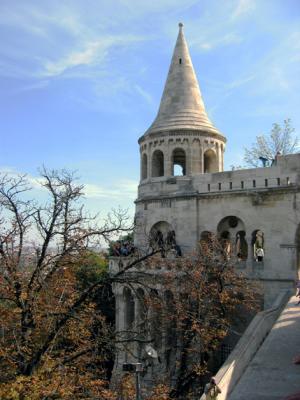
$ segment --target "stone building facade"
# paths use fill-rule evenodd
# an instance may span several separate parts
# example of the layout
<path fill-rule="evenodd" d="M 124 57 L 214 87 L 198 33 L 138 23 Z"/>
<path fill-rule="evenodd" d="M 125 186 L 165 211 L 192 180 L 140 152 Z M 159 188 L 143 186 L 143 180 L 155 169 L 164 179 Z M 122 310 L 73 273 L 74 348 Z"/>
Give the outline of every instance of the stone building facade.
<path fill-rule="evenodd" d="M 158 113 L 150 128 L 139 138 L 141 175 L 136 204 L 136 216 L 138 229 L 135 238 L 135 245 L 141 248 L 146 246 L 150 235 L 159 230 L 165 238 L 169 231 L 175 231 L 176 241 L 184 255 L 196 249 L 200 241 L 210 232 L 229 240 L 240 258 L 236 268 L 242 270 L 250 278 L 255 278 L 261 280 L 264 290 L 264 308 L 269 307 L 280 289 L 292 287 L 300 266 L 299 258 L 300 228 L 300 154 L 296 154 L 277 157 L 272 167 L 223 172 L 224 154 L 227 139 L 212 123 L 208 117 L 184 36 L 182 24 L 179 24 L 179 32 Z M 135 321 L 128 321 L 128 308 L 132 308 L 132 313 L 138 320 L 140 311 L 139 301 L 129 288 L 115 286 L 117 309 L 116 313 L 117 329 L 125 329 Z M 118 269 L 118 260 L 112 258 L 110 266 L 112 271 Z M 119 354 L 117 364 L 128 360 L 129 355 Z M 263 256 L 261 261 L 257 261 L 257 248 L 263 248 Z"/>

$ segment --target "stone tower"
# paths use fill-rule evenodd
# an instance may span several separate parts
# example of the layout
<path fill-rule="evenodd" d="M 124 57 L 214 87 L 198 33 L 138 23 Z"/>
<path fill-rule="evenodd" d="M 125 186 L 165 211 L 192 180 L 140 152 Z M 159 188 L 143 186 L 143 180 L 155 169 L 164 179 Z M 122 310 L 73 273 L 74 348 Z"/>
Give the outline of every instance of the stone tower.
<path fill-rule="evenodd" d="M 222 172 L 224 163 L 223 158 L 225 147 L 226 139 L 213 124 L 208 117 L 183 31 L 183 24 L 179 22 L 179 31 L 168 74 L 157 115 L 153 123 L 143 136 L 139 138 L 141 169 L 139 192 L 137 203 L 137 216 L 141 218 L 144 227 L 147 218 L 143 211 L 147 210 L 147 202 L 151 199 L 162 199 L 164 195 L 175 194 L 183 190 L 187 193 L 194 191 L 190 184 L 192 178 L 200 174 Z M 171 226 L 155 226 L 163 231 L 167 231 Z M 142 238 L 137 235 L 137 244 L 141 245 Z"/>
<path fill-rule="evenodd" d="M 141 184 L 145 183 L 153 178 L 175 176 L 174 166 L 180 166 L 182 170 L 182 175 L 187 176 L 208 172 L 223 172 L 223 156 L 226 139 L 214 126 L 207 115 L 204 104 L 183 31 L 183 24 L 179 23 L 179 32 L 158 113 L 151 126 L 139 140 L 141 159 Z"/>
<path fill-rule="evenodd" d="M 183 32 L 183 25 L 179 23 L 179 32 L 157 116 L 147 131 L 139 139 L 141 166 L 141 175 L 136 203 L 136 217 L 135 246 L 146 253 L 156 240 L 158 244 L 172 239 L 172 249 L 165 254 L 161 252 L 161 259 L 149 268 L 146 263 L 140 263 L 125 272 L 123 283 L 115 283 L 113 287 L 116 303 L 116 332 L 128 345 L 116 352 L 114 371 L 115 380 L 119 379 L 123 364 L 143 359 L 145 352 L 141 343 L 136 343 L 132 338 L 133 332 L 140 334 L 139 330 L 144 323 L 143 301 L 145 287 L 153 296 L 157 294 L 166 301 L 170 298 L 162 277 L 169 272 L 166 260 L 180 255 L 177 251 L 178 246 L 183 257 L 200 248 L 198 244 L 212 234 L 221 239 L 225 239 L 228 246 L 228 255 L 234 259 L 236 270 L 240 270 L 250 279 L 261 282 L 264 307 L 269 308 L 282 289 L 291 288 L 300 272 L 300 154 L 276 156 L 271 167 L 228 171 L 223 171 L 223 157 L 226 139 L 211 122 L 206 111 Z M 159 334 L 159 318 L 149 317 L 148 326 L 144 331 L 143 339 L 150 339 L 162 362 L 148 368 L 143 380 L 150 383 L 160 376 L 169 376 L 173 383 L 176 379 L 176 358 L 180 347 L 174 334 L 172 347 L 169 340 Z M 127 265 L 131 257 L 110 257 L 110 273 L 115 274 Z M 236 338 L 225 343 L 228 353 L 234 345 Z M 130 284 L 136 277 L 146 285 Z M 264 256 L 259 260 L 256 253 L 257 249 L 263 250 Z"/>

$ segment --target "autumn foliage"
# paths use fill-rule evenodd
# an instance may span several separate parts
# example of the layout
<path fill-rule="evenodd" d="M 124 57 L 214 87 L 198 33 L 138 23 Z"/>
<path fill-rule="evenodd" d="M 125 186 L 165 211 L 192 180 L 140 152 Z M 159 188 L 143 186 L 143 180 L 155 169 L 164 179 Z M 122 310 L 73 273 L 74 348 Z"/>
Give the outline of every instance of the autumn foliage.
<path fill-rule="evenodd" d="M 99 226 L 96 219 L 85 215 L 80 200 L 83 194 L 83 187 L 77 184 L 73 174 L 66 171 L 43 171 L 41 184 L 47 197 L 43 205 L 29 198 L 30 189 L 25 177 L 0 176 L 0 399 L 22 399 L 95 399 L 120 400 L 120 392 L 125 400 L 135 399 L 135 388 L 133 375 L 123 377 L 114 391 L 110 389 L 109 381 L 115 352 L 122 344 L 120 332 L 115 332 L 112 283 L 127 286 L 137 293 L 142 286 L 145 294 L 142 300 L 146 311 L 142 321 L 143 333 L 137 325 L 131 339 L 138 342 L 142 336 L 144 342 L 155 344 L 155 336 L 165 341 L 172 369 L 157 377 L 151 390 L 144 391 L 144 400 L 165 400 L 173 398 L 192 398 L 199 390 L 205 378 L 212 372 L 211 361 L 222 342 L 231 332 L 237 318 L 257 306 L 258 298 L 253 286 L 242 274 L 237 273 L 234 267 L 234 258 L 230 258 L 217 238 L 212 236 L 205 242 L 201 243 L 201 251 L 189 256 L 170 260 L 168 256 L 169 248 L 150 248 L 142 254 L 134 254 L 114 276 L 107 273 L 107 260 L 91 251 L 101 241 L 115 239 L 116 235 L 132 229 L 123 211 L 114 212 Z M 149 272 L 159 266 L 163 271 L 158 278 Z M 157 288 L 164 288 L 162 294 Z M 168 356 L 161 354 L 162 359 Z"/>
<path fill-rule="evenodd" d="M 83 194 L 81 186 L 77 185 L 73 175 L 65 171 L 50 171 L 42 170 L 42 185 L 48 194 L 45 204 L 41 205 L 32 200 L 26 200 L 30 189 L 25 178 L 2 176 L 0 182 L 1 229 L 0 234 L 0 357 L 1 372 L 0 399 L 42 399 L 97 398 L 114 399 L 115 395 L 108 389 L 107 363 L 112 354 L 111 327 L 106 315 L 98 307 L 95 300 L 97 291 L 109 290 L 109 280 L 105 271 L 105 265 L 92 257 L 89 248 L 101 238 L 108 239 L 112 234 L 127 230 L 125 213 L 117 212 L 99 227 L 94 219 L 86 217 L 81 206 L 77 204 Z"/>

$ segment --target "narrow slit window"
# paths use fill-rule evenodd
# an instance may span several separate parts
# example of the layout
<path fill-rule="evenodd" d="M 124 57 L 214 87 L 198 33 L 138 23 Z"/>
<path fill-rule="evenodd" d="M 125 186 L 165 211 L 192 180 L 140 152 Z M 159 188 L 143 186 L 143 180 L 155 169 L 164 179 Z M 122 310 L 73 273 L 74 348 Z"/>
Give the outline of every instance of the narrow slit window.
<path fill-rule="evenodd" d="M 182 60 L 183 59 L 179 58 L 179 64 L 182 64 Z"/>
<path fill-rule="evenodd" d="M 268 187 L 268 179 L 265 179 L 265 187 Z"/>
<path fill-rule="evenodd" d="M 253 180 L 253 186 L 255 189 L 256 185 L 256 180 Z"/>
<path fill-rule="evenodd" d="M 208 184 L 208 190 L 210 193 L 210 184 Z"/>
<path fill-rule="evenodd" d="M 244 181 L 241 181 L 241 189 L 244 189 Z"/>
<path fill-rule="evenodd" d="M 288 177 L 287 176 L 286 181 L 287 185 L 290 185 L 290 178 Z"/>
<path fill-rule="evenodd" d="M 280 182 L 280 178 L 277 178 L 277 184 L 279 187 L 281 183 Z"/>
<path fill-rule="evenodd" d="M 218 185 L 219 190 L 221 190 L 222 187 L 220 182 Z"/>
<path fill-rule="evenodd" d="M 232 188 L 232 182 L 229 182 L 229 187 L 231 191 Z"/>

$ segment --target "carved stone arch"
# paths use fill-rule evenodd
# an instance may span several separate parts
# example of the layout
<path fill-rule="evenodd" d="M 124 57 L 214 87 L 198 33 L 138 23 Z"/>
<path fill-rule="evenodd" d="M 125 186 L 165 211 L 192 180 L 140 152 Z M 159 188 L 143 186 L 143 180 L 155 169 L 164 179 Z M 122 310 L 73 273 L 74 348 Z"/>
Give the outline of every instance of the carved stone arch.
<path fill-rule="evenodd" d="M 164 176 L 164 154 L 160 149 L 159 151 L 158 149 L 154 151 L 152 155 L 152 177 L 159 177 Z"/>
<path fill-rule="evenodd" d="M 259 252 L 258 248 L 263 250 L 263 257 L 265 254 L 265 239 L 263 230 L 259 229 L 257 229 L 253 231 L 251 237 L 251 252 L 253 259 L 257 260 L 257 255 Z"/>
<path fill-rule="evenodd" d="M 186 175 L 186 171 L 187 161 L 186 152 L 183 148 L 179 147 L 176 147 L 172 152 L 172 158 L 171 156 L 172 164 L 172 175 L 175 176 L 182 176 Z"/>
<path fill-rule="evenodd" d="M 218 172 L 217 157 L 215 150 L 212 148 L 207 148 L 209 149 L 205 150 L 203 157 L 204 159 L 204 173 L 211 173 Z"/>
<path fill-rule="evenodd" d="M 165 244 L 164 243 L 167 238 L 169 232 L 173 231 L 173 228 L 171 224 L 165 221 L 159 221 L 152 226 L 149 233 L 151 243 L 152 242 L 155 242 L 159 245 Z M 162 243 L 158 243 L 158 240 L 162 241 L 160 242 Z"/>
<path fill-rule="evenodd" d="M 217 232 L 223 248 L 228 256 L 229 257 L 234 254 L 240 259 L 243 260 L 247 259 L 248 255 L 248 246 L 246 238 L 246 231 L 244 222 L 240 218 L 231 215 L 224 218 L 220 221 L 217 227 Z"/>

